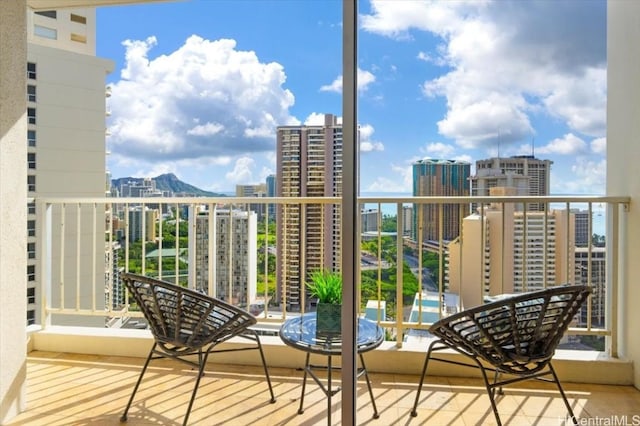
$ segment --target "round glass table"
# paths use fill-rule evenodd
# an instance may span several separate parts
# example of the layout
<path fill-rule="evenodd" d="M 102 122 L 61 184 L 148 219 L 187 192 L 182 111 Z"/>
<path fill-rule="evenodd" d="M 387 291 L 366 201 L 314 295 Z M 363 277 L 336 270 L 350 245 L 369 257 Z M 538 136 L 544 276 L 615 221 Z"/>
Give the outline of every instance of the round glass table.
<path fill-rule="evenodd" d="M 304 412 L 303 406 L 307 375 L 311 376 L 320 387 L 327 397 L 328 415 L 328 424 L 331 424 L 331 397 L 340 391 L 340 387 L 332 388 L 332 370 L 340 368 L 332 365 L 332 356 L 341 356 L 342 348 L 342 340 L 340 334 L 329 334 L 317 333 L 316 326 L 316 312 L 310 312 L 297 317 L 290 318 L 283 323 L 279 331 L 279 336 L 284 343 L 296 349 L 306 352 L 306 356 L 299 410 L 299 415 Z M 356 378 L 365 376 L 374 411 L 374 419 L 379 417 L 374 397 L 364 361 L 363 354 L 380 346 L 384 339 L 383 329 L 374 322 L 364 318 L 358 318 L 358 329 L 356 346 L 360 361 L 360 365 L 357 370 Z M 310 357 L 311 353 L 327 356 L 327 366 L 310 365 Z M 314 369 L 322 369 L 327 371 L 327 385 L 325 386 L 315 373 Z"/>

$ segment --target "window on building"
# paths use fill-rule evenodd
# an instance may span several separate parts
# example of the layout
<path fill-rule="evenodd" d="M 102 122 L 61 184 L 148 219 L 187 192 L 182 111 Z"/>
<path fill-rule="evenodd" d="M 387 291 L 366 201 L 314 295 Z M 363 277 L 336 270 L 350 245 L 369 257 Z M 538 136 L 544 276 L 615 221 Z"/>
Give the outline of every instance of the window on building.
<path fill-rule="evenodd" d="M 35 35 L 39 37 L 46 38 L 54 40 L 57 40 L 57 30 L 55 29 L 50 28 L 38 25 L 34 25 L 34 35 Z"/>
<path fill-rule="evenodd" d="M 35 265 L 28 265 L 27 268 L 27 273 L 28 281 L 35 281 Z"/>
<path fill-rule="evenodd" d="M 49 10 L 47 11 L 36 11 L 35 14 L 42 16 L 49 17 L 47 18 L 57 19 L 57 11 L 55 10 Z"/>
<path fill-rule="evenodd" d="M 77 14 L 71 13 L 70 15 L 70 19 L 73 23 L 74 22 L 82 24 L 86 24 L 87 22 L 87 18 L 84 16 L 79 15 Z"/>
<path fill-rule="evenodd" d="M 28 101 L 31 102 L 36 102 L 36 86 L 34 85 L 28 85 L 27 87 Z"/>
<path fill-rule="evenodd" d="M 36 255 L 36 244 L 33 242 L 29 242 L 31 243 L 27 243 L 27 248 L 28 258 L 31 259 L 35 259 Z"/>
<path fill-rule="evenodd" d="M 36 207 L 35 202 L 30 202 L 32 203 L 28 203 L 28 214 L 32 214 L 35 215 L 36 213 Z"/>
<path fill-rule="evenodd" d="M 27 177 L 28 187 L 28 191 L 31 192 L 35 192 L 36 190 L 36 176 L 34 175 L 30 175 L 28 176 Z"/>
<path fill-rule="evenodd" d="M 27 78 L 30 79 L 35 80 L 36 78 L 36 64 L 31 62 L 28 62 L 27 67 Z"/>
<path fill-rule="evenodd" d="M 87 40 L 86 36 L 74 33 L 71 33 L 70 37 L 71 41 L 77 42 L 81 43 L 86 44 Z"/>
<path fill-rule="evenodd" d="M 34 153 L 28 153 L 28 168 L 31 169 L 35 169 L 36 167 L 36 154 Z"/>
<path fill-rule="evenodd" d="M 28 234 L 29 237 L 35 237 L 36 233 L 36 229 L 35 231 L 36 225 L 36 221 L 34 220 L 28 220 L 27 224 Z"/>
<path fill-rule="evenodd" d="M 31 124 L 36 124 L 36 109 L 34 108 L 28 108 L 28 123 Z"/>
<path fill-rule="evenodd" d="M 36 300 L 35 295 L 35 288 L 31 287 L 33 288 L 27 288 L 27 303 L 30 304 L 35 304 Z"/>
<path fill-rule="evenodd" d="M 27 325 L 34 325 L 35 323 L 35 310 L 28 310 L 27 313 Z"/>
<path fill-rule="evenodd" d="M 35 147 L 36 145 L 36 131 L 34 130 L 28 130 L 27 136 L 28 140 L 28 146 L 31 147 Z"/>

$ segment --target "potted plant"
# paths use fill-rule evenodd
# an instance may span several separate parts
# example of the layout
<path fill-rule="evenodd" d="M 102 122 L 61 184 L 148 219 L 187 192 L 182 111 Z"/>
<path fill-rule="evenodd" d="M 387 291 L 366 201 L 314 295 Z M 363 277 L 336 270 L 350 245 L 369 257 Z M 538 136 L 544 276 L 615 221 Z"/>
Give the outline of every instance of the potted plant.
<path fill-rule="evenodd" d="M 343 286 L 342 277 L 339 273 L 326 269 L 313 271 L 310 275 L 307 285 L 310 295 L 317 298 L 316 321 L 316 331 L 320 334 L 339 334 L 341 331 L 341 322 L 342 288 Z"/>

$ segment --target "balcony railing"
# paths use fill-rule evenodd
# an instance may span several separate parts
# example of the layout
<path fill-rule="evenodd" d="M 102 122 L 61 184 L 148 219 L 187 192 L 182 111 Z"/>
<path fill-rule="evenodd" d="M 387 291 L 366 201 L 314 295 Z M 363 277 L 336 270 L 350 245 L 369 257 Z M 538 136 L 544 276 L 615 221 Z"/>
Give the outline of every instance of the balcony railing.
<path fill-rule="evenodd" d="M 34 251 L 37 314 L 34 322 L 46 326 L 53 323 L 115 327 L 131 326 L 139 316 L 119 281 L 119 272 L 130 271 L 155 276 L 207 292 L 252 311 L 266 328 L 274 328 L 287 317 L 314 308 L 314 301 L 306 295 L 305 276 L 316 268 L 340 268 L 341 238 L 359 238 L 361 251 L 358 313 L 378 321 L 399 348 L 409 339 L 418 339 L 435 319 L 483 301 L 489 295 L 526 291 L 563 283 L 583 283 L 595 288 L 591 299 L 569 332 L 600 343 L 594 347 L 617 356 L 617 272 L 620 260 L 618 240 L 625 228 L 626 197 L 585 196 L 561 197 L 359 197 L 362 213 L 359 229 L 348 236 L 340 236 L 340 198 L 40 198 L 36 200 L 37 225 L 35 235 L 28 237 Z"/>

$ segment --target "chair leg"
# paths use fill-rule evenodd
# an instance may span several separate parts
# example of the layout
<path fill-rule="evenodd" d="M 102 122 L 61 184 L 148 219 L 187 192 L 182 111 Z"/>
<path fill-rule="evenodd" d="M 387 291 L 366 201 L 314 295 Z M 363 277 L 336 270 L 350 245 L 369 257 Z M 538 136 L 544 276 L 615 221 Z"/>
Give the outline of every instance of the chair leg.
<path fill-rule="evenodd" d="M 411 413 L 412 418 L 417 416 L 417 406 L 419 402 L 419 398 L 424 381 L 431 353 L 433 348 L 440 340 L 434 340 L 430 345 L 427 352 L 425 359 L 419 384 L 417 391 L 416 397 L 414 403 Z"/>
<path fill-rule="evenodd" d="M 183 426 L 187 426 L 190 414 L 196 395 L 199 385 L 201 379 L 204 374 L 204 372 L 208 356 L 210 352 L 204 352 L 204 356 L 201 350 L 198 355 L 199 365 L 198 372 L 195 383 L 193 391 L 191 397 L 183 422 Z"/>
<path fill-rule="evenodd" d="M 495 400 L 495 381 L 493 386 L 490 384 L 485 369 L 479 360 L 475 358 L 473 358 L 476 363 L 481 371 L 485 386 L 494 414 L 496 421 L 498 426 L 502 425 Z M 498 377 L 498 373 L 496 371 L 495 379 L 496 381 Z M 500 391 L 501 393 L 501 386 Z"/>
<path fill-rule="evenodd" d="M 564 391 L 553 367 L 549 362 L 548 366 L 553 377 L 554 382 L 555 382 L 562 397 L 566 407 L 572 419 L 574 426 L 579 424 L 569 403 L 567 399 Z"/>
<path fill-rule="evenodd" d="M 261 359 L 269 389 L 270 395 L 271 396 L 270 403 L 275 403 L 276 401 L 269 374 L 264 353 L 258 333 L 251 329 L 255 335 L 255 339 L 257 343 Z"/>
<path fill-rule="evenodd" d="M 122 423 L 127 421 L 127 414 L 130 407 L 144 375 L 149 364 L 157 344 L 154 343 L 145 362 L 138 379 L 134 387 L 132 394 L 124 411 L 120 419 Z"/>

